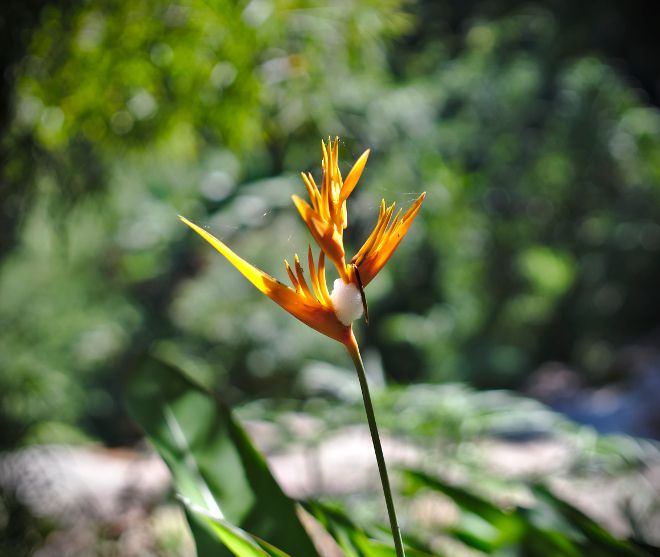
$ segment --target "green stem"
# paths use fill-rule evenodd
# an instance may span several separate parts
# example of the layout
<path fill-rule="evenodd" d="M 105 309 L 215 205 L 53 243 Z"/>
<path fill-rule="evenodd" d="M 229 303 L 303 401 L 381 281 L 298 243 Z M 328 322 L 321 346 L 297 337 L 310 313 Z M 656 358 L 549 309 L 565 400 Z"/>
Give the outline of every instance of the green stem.
<path fill-rule="evenodd" d="M 400 529 L 398 525 L 388 474 L 385 462 L 378 430 L 364 367 L 357 343 L 351 334 L 351 343 L 346 345 L 353 361 L 356 369 L 361 389 L 369 427 L 376 458 L 387 509 L 389 520 L 395 546 L 397 557 L 405 557 Z"/>

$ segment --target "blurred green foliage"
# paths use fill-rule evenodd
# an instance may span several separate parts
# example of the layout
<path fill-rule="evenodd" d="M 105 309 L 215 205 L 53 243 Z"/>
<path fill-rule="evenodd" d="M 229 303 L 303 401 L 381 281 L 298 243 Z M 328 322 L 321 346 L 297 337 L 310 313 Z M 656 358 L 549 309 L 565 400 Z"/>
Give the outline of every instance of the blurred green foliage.
<path fill-rule="evenodd" d="M 171 470 L 177 494 L 186 502 L 188 519 L 195 537 L 198 557 L 228 557 L 234 554 L 232 544 L 241 540 L 233 525 L 238 525 L 292 555 L 319 557 L 296 512 L 294 502 L 287 497 L 271 474 L 264 458 L 254 447 L 245 432 L 226 407 L 206 391 L 190 381 L 172 366 L 156 362 L 150 366 L 144 366 L 129 384 L 128 407 L 132 416 L 152 442 Z M 255 556 L 266 555 L 255 543 L 248 543 L 247 548 L 235 554 Z"/>
<path fill-rule="evenodd" d="M 645 542 L 642 529 L 628 540 L 620 539 L 535 479 L 541 470 L 517 479 L 498 477 L 496 491 L 490 485 L 496 476 L 482 463 L 471 469 L 467 461 L 478 459 L 475 442 L 493 435 L 511 434 L 523 430 L 578 448 L 589 437 L 594 447 L 575 451 L 576 461 L 590 453 L 591 465 L 606 465 L 606 477 L 615 471 L 611 461 L 617 458 L 635 460 L 646 452 L 649 463 L 659 455 L 657 445 L 629 440 L 630 445 L 611 446 L 598 454 L 594 449 L 599 438 L 533 402 L 502 392 L 475 392 L 461 385 L 423 385 L 406 389 L 383 389 L 374 400 L 390 434 L 400 435 L 423 451 L 414 461 L 425 470 L 403 470 L 403 490 L 396 495 L 404 510 L 403 529 L 407 555 L 421 557 L 435 555 L 522 555 L 535 557 L 596 555 L 641 557 L 656 554 L 658 549 Z M 357 501 L 365 492 L 347 493 L 336 502 L 305 500 L 304 507 L 318 522 L 312 527 L 308 518 L 294 512 L 294 501 L 285 496 L 271 475 L 262 455 L 254 448 L 232 412 L 184 371 L 162 361 L 142 368 L 129 385 L 129 411 L 172 471 L 175 492 L 184 504 L 199 556 L 252 556 L 318 555 L 307 535 L 311 534 L 317 548 L 326 547 L 329 537 L 348 555 L 358 557 L 395 557 L 388 528 L 381 524 L 385 517 L 381 497 L 367 497 L 376 510 L 368 520 L 355 521 L 359 513 Z M 278 454 L 277 438 L 291 448 L 285 429 L 298 430 L 293 445 L 314 445 L 313 435 L 303 441 L 305 427 L 295 426 L 294 414 L 279 408 L 270 399 L 241 408 L 241 415 L 277 423 L 267 436 L 271 454 Z M 306 406 L 320 418 L 322 437 L 364 421 L 362 402 L 329 405 L 327 397 L 318 401 L 323 406 Z M 644 518 L 645 528 L 653 528 L 655 509 Z M 337 461 L 328 469 L 346 474 L 348 469 Z M 461 477 L 464 488 L 437 475 Z M 346 452 L 347 461 L 361 461 L 354 453 Z M 408 411 L 415 405 L 422 410 L 420 417 Z M 465 426 L 461 432 L 453 430 L 456 425 Z M 480 493 L 491 490 L 488 498 Z M 463 461 L 459 472 L 455 465 Z"/>
<path fill-rule="evenodd" d="M 423 213 L 387 270 L 368 289 L 372 324 L 358 331 L 366 350 L 380 356 L 387 376 L 398 381 L 468 380 L 480 386 L 512 386 L 544 360 L 565 360 L 596 379 L 606 372 L 617 348 L 658 326 L 660 264 L 660 113 L 609 61 L 595 52 L 561 50 L 565 19 L 538 7 L 515 8 L 504 14 L 466 17 L 456 29 L 423 16 L 431 4 L 348 0 L 330 5 L 312 0 L 190 1 L 172 3 L 108 0 L 90 3 L 44 4 L 12 72 L 10 118 L 0 146 L 3 156 L 0 268 L 0 444 L 77 438 L 71 423 L 109 442 L 123 442 L 135 435 L 118 402 L 121 382 L 157 356 L 177 363 L 231 402 L 265 394 L 295 393 L 295 375 L 309 358 L 343 363 L 343 353 L 258 295 L 227 263 L 179 225 L 177 212 L 207 226 L 245 258 L 283 279 L 282 259 L 304 251 L 310 239 L 291 208 L 290 194 L 303 192 L 299 170 L 318 171 L 320 137 L 340 134 L 344 169 L 368 146 L 374 150 L 349 212 L 349 243 L 357 247 L 373 224 L 381 196 L 405 207 L 421 190 L 429 191 Z"/>

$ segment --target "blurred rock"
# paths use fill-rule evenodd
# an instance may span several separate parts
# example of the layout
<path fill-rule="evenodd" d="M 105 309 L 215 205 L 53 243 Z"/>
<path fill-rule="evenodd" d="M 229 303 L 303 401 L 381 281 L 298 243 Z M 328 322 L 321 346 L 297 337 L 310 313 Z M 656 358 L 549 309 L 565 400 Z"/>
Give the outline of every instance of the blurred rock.
<path fill-rule="evenodd" d="M 107 521 L 128 520 L 136 512 L 140 513 L 163 501 L 170 486 L 170 475 L 165 465 L 157 455 L 140 453 L 129 449 L 107 449 L 84 446 L 80 447 L 49 445 L 31 447 L 3 456 L 0 460 L 0 486 L 16 493 L 20 501 L 31 509 L 35 515 L 56 517 L 61 523 L 70 524 L 87 521 Z"/>
<path fill-rule="evenodd" d="M 192 544 L 183 524 L 182 512 L 166 500 L 171 487 L 168 469 L 156 455 L 132 450 L 112 450 L 93 447 L 36 446 L 0 457 L 0 488 L 13 494 L 37 516 L 53 518 L 58 526 L 38 553 L 38 557 L 66 557 L 70 555 L 93 554 L 92 547 L 98 540 L 99 531 L 112 539 L 121 557 L 138 557 L 154 544 L 156 517 L 169 508 L 175 510 L 183 549 L 171 555 L 188 555 Z M 446 456 L 442 445 L 422 447 L 399 437 L 383 434 L 382 441 L 389 470 L 405 466 L 418 467 L 463 483 L 470 480 L 470 462 L 477 463 L 484 476 L 506 481 L 542 479 L 551 485 L 558 493 L 620 536 L 631 534 L 626 512 L 645 519 L 642 528 L 649 541 L 660 542 L 651 529 L 660 519 L 653 505 L 660 487 L 660 461 L 651 461 L 641 470 L 632 468 L 618 472 L 615 477 L 603 470 L 580 474 L 580 447 L 559 435 L 518 440 L 487 436 L 465 443 L 462 451 L 464 463 L 460 464 L 455 455 Z M 256 444 L 266 455 L 274 475 L 290 496 L 300 498 L 324 495 L 347 497 L 379 491 L 378 474 L 368 429 L 361 425 L 346 427 L 304 441 L 292 439 L 289 444 L 272 443 L 265 422 L 247 425 L 256 435 Z M 410 515 L 440 512 L 440 522 L 457 513 L 455 509 L 419 507 L 416 500 L 409 508 Z M 498 502 L 504 506 L 530 503 L 529 496 L 514 490 Z M 315 420 L 306 421 L 297 413 L 283 422 L 295 429 L 309 430 L 309 425 L 319 426 Z"/>
<path fill-rule="evenodd" d="M 576 422 L 592 426 L 600 433 L 616 433 L 660 440 L 660 351 L 653 345 L 641 344 L 627 348 L 621 352 L 610 372 L 614 382 L 602 387 L 586 387 L 577 373 L 560 363 L 553 362 L 545 364 L 533 373 L 527 384 L 526 393 Z"/>

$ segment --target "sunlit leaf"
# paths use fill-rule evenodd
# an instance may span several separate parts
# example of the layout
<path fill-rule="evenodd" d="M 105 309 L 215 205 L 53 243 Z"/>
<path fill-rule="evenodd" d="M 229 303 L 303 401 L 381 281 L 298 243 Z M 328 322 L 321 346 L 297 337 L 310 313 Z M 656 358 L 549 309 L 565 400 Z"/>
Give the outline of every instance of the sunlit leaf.
<path fill-rule="evenodd" d="M 347 557 L 397 557 L 394 547 L 381 541 L 353 523 L 349 517 L 339 509 L 315 501 L 305 503 L 307 509 L 333 537 L 344 551 Z M 407 546 L 405 551 L 407 556 L 428 557 L 434 557 L 425 549 Z"/>
<path fill-rule="evenodd" d="M 290 557 L 289 555 L 268 543 L 253 536 L 225 520 L 211 516 L 208 512 L 189 501 L 184 500 L 188 512 L 194 514 L 205 527 L 208 532 L 216 536 L 223 544 L 227 548 L 237 557 Z"/>
<path fill-rule="evenodd" d="M 209 541 L 208 517 L 221 524 L 233 524 L 264 539 L 292 555 L 317 556 L 316 549 L 297 517 L 294 502 L 285 495 L 270 473 L 265 461 L 227 408 L 210 394 L 191 382 L 175 369 L 159 361 L 148 360 L 128 385 L 128 405 L 130 414 L 143 429 L 171 470 L 176 491 L 192 505 L 205 513 L 203 522 L 197 513 L 187 513 L 200 528 L 191 523 L 197 544 L 199 557 L 230 555 L 219 543 L 213 544 Z"/>

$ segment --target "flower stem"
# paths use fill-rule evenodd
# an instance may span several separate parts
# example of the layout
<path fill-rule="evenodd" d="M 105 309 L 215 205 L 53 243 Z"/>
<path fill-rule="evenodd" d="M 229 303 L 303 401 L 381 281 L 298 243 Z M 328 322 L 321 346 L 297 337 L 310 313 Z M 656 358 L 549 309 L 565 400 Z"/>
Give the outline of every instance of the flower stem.
<path fill-rule="evenodd" d="M 356 369 L 361 389 L 369 427 L 376 458 L 387 509 L 390 525 L 392 532 L 397 557 L 405 557 L 400 529 L 398 525 L 392 494 L 378 430 L 364 367 L 357 342 L 352 332 L 350 342 L 346 344 L 348 350 Z"/>

